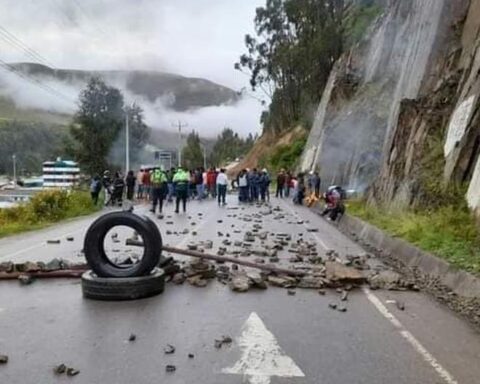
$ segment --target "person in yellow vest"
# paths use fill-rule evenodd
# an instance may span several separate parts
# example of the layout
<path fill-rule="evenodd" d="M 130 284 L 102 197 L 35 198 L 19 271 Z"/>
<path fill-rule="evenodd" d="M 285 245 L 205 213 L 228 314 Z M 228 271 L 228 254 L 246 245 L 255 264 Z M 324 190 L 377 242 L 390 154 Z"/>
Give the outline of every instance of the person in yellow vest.
<path fill-rule="evenodd" d="M 182 201 L 183 207 L 183 212 L 186 212 L 186 205 L 188 194 L 190 176 L 189 172 L 185 171 L 182 167 L 178 167 L 178 168 L 173 178 L 173 182 L 175 186 L 176 196 L 176 208 L 175 213 L 179 213 L 179 209 L 180 201 Z"/>
<path fill-rule="evenodd" d="M 153 206 L 152 207 L 151 212 L 156 213 L 157 202 L 159 205 L 159 213 L 161 213 L 163 208 L 163 202 L 167 196 L 168 190 L 167 181 L 168 183 L 167 177 L 164 171 L 159 168 L 155 168 L 150 176 L 150 181 L 152 197 Z"/>

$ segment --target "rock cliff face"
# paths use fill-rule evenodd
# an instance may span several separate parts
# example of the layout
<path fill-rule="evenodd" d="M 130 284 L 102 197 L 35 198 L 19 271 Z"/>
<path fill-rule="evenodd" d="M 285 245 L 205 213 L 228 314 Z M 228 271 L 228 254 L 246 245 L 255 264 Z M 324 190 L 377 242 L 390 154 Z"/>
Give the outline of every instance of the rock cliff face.
<path fill-rule="evenodd" d="M 331 74 L 316 116 L 300 165 L 304 171 L 319 168 L 325 184 L 336 183 L 359 190 L 369 189 L 369 196 L 374 200 L 403 206 L 413 204 L 422 193 L 422 185 L 434 177 L 443 185 L 455 182 L 470 183 L 467 199 L 474 210 L 480 203 L 480 133 L 478 96 L 480 89 L 480 0 L 390 0 L 364 40 L 339 60 Z"/>

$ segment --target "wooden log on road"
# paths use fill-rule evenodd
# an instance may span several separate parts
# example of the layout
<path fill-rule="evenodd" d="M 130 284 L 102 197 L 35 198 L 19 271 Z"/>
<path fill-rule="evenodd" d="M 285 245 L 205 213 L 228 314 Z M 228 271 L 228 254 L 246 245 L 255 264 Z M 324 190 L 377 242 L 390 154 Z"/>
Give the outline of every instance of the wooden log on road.
<path fill-rule="evenodd" d="M 18 279 L 22 275 L 30 276 L 33 278 L 77 278 L 81 277 L 84 272 L 87 271 L 87 268 L 81 269 L 77 268 L 77 269 L 62 270 L 50 271 L 43 271 L 21 272 L 10 272 L 12 273 L 4 272 L 0 272 L 0 280 L 9 280 Z"/>
<path fill-rule="evenodd" d="M 191 250 L 182 249 L 174 247 L 167 246 L 163 246 L 162 250 L 167 252 L 205 259 L 223 262 L 228 262 L 232 263 L 275 273 L 298 277 L 302 277 L 307 273 L 298 271 L 263 264 L 259 264 L 247 261 L 224 256 L 220 256 Z M 126 239 L 126 245 L 143 247 L 143 242 L 141 241 L 130 239 Z"/>

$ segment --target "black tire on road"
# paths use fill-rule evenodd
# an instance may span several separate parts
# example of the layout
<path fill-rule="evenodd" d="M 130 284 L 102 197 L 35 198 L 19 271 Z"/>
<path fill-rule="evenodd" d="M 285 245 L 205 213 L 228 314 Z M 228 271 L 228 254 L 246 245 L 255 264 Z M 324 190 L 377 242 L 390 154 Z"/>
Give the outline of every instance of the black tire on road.
<path fill-rule="evenodd" d="M 82 290 L 84 298 L 106 301 L 113 301 L 132 300 L 150 297 L 160 294 L 164 291 L 165 281 L 163 270 L 156 268 L 147 276 L 123 278 L 112 278 L 98 277 L 91 271 L 87 271 L 82 276 Z"/>
<path fill-rule="evenodd" d="M 139 216 L 129 212 L 118 211 L 105 214 L 93 222 L 86 234 L 84 242 L 84 250 L 86 259 L 88 264 L 96 275 L 100 277 L 112 277 L 119 278 L 144 276 L 150 273 L 158 264 L 162 248 L 162 241 L 160 233 L 157 226 L 148 218 Z M 124 265 L 120 266 L 112 262 L 106 254 L 104 247 L 104 240 L 109 230 L 116 226 L 126 226 L 135 230 L 142 238 L 144 246 L 144 252 L 140 261 L 128 267 Z"/>

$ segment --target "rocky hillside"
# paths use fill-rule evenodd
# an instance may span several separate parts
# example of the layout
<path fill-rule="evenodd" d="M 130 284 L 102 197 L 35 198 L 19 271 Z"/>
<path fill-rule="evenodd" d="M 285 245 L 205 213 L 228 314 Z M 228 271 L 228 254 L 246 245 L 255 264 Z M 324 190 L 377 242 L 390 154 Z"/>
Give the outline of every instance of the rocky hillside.
<path fill-rule="evenodd" d="M 480 148 L 479 101 L 480 81 L 479 77 L 480 63 L 480 0 L 403 0 L 384 2 L 383 12 L 360 43 L 341 56 L 331 73 L 302 157 L 301 168 L 307 170 L 318 168 L 327 183 L 337 183 L 359 190 L 368 190 L 371 200 L 404 206 L 417 203 L 429 194 L 453 186 L 470 185 L 467 195 L 470 206 L 476 209 L 480 202 L 480 167 L 479 156 Z"/>
<path fill-rule="evenodd" d="M 37 78 L 47 80 L 51 79 L 66 83 L 79 85 L 79 89 L 93 76 L 100 76 L 113 85 L 124 87 L 129 91 L 137 95 L 143 96 L 153 102 L 158 98 L 163 97 L 169 99 L 171 108 L 180 111 L 194 108 L 232 103 L 237 100 L 238 96 L 233 90 L 205 79 L 184 77 L 179 75 L 169 73 L 149 71 L 90 71 L 63 69 L 53 69 L 43 65 L 31 63 L 14 63 L 9 65 L 17 70 Z"/>

